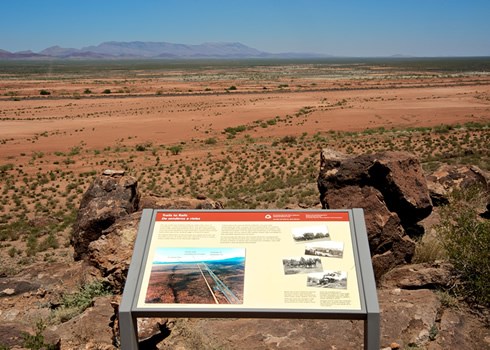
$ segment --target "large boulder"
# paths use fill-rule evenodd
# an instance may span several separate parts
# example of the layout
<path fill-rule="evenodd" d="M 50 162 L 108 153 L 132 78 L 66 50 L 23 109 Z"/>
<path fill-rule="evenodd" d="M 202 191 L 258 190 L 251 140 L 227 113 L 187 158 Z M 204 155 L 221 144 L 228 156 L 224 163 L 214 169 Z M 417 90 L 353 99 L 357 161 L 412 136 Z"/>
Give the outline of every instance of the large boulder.
<path fill-rule="evenodd" d="M 140 197 L 137 186 L 137 180 L 133 177 L 125 175 L 123 171 L 112 171 L 106 170 L 102 175 L 96 178 L 82 198 L 76 222 L 75 223 L 71 242 L 74 248 L 74 259 L 79 260 L 85 258 L 88 254 L 88 247 L 91 242 L 96 240 L 102 235 L 103 231 L 107 229 L 119 219 L 128 215 L 138 210 Z"/>
<path fill-rule="evenodd" d="M 409 262 L 414 254 L 415 244 L 410 236 L 422 234 L 424 229 L 417 223 L 428 216 L 432 210 L 432 203 L 422 169 L 418 160 L 414 155 L 404 152 L 386 152 L 350 157 L 339 152 L 324 148 L 321 152 L 320 172 L 318 178 L 318 185 L 322 207 L 326 209 L 360 208 L 364 209 L 369 241 L 376 278 L 378 278 L 393 266 Z"/>

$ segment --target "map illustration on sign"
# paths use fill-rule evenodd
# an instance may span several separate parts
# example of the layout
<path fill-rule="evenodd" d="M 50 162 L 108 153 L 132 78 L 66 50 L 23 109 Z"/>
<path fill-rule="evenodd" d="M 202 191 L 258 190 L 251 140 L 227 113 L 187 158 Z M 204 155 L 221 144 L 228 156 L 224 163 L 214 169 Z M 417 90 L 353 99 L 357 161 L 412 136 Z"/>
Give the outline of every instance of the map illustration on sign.
<path fill-rule="evenodd" d="M 245 263 L 245 248 L 166 248 L 155 248 L 145 302 L 151 304 L 166 304 L 170 303 L 191 304 L 243 304 L 243 294 Z"/>

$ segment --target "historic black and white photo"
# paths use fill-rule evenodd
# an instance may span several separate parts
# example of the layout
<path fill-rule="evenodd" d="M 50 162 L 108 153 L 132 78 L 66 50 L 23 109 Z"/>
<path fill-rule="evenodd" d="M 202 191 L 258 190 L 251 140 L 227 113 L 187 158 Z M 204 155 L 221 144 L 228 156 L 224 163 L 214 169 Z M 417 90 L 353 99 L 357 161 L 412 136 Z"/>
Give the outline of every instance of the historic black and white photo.
<path fill-rule="evenodd" d="M 306 273 L 317 272 L 323 271 L 322 263 L 320 258 L 306 257 L 289 257 L 283 259 L 284 274 L 287 275 Z"/>
<path fill-rule="evenodd" d="M 343 258 L 344 243 L 340 241 L 323 241 L 321 242 L 309 243 L 305 244 L 305 255 L 311 255 L 325 257 Z"/>
<path fill-rule="evenodd" d="M 341 289 L 347 289 L 347 273 L 344 271 L 325 271 L 317 273 L 311 273 L 307 275 L 307 286 L 310 287 L 326 288 Z"/>
<path fill-rule="evenodd" d="M 330 240 L 330 236 L 329 231 L 327 226 L 323 225 L 316 226 L 310 226 L 293 228 L 292 233 L 294 241 L 299 242 L 309 241 Z"/>

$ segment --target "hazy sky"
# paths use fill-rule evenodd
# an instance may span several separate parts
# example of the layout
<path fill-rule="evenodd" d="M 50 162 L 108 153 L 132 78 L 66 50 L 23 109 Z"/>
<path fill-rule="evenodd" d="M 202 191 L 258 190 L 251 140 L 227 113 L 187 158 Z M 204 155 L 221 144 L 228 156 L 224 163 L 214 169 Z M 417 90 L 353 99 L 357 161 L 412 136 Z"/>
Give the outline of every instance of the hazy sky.
<path fill-rule="evenodd" d="M 32 50 L 36 52 L 53 45 L 78 48 L 98 44 L 105 41 L 163 41 L 175 43 L 198 44 L 205 42 L 238 42 L 267 52 L 311 52 L 345 56 L 382 56 L 397 54 L 424 56 L 462 56 L 481 55 L 490 56 L 490 0 L 250 0 L 61 0 L 6 0 L 1 2 L 0 19 L 0 48 L 10 51 Z"/>

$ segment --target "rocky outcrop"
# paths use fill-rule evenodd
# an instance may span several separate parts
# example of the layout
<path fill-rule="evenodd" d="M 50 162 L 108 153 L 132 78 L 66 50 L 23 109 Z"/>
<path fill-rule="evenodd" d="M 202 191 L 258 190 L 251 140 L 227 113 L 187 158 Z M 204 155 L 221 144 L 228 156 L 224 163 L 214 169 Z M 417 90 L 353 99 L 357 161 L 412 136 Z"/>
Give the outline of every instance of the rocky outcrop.
<path fill-rule="evenodd" d="M 116 171 L 106 170 L 102 175 L 96 178 L 82 198 L 76 222 L 75 223 L 71 242 L 74 248 L 74 256 L 77 261 L 88 256 L 88 247 L 91 242 L 97 240 L 103 233 L 103 231 L 107 229 L 119 219 L 126 216 L 138 210 L 139 206 L 140 195 L 138 191 L 136 179 L 130 176 L 126 176 L 123 171 Z"/>
<path fill-rule="evenodd" d="M 337 209 L 346 208 L 363 208 L 364 210 L 375 274 L 378 278 L 392 267 L 404 263 L 410 262 L 414 253 L 415 245 L 410 236 L 423 234 L 423 228 L 417 224 L 432 212 L 432 205 L 427 186 L 420 163 L 415 156 L 405 152 L 387 152 L 350 157 L 341 153 L 328 149 L 322 149 L 321 154 L 320 172 L 318 178 L 318 186 L 320 193 L 320 198 L 323 208 Z"/>
<path fill-rule="evenodd" d="M 44 331 L 44 336 L 46 343 L 50 344 L 57 343 L 61 344 L 61 349 L 79 349 L 83 343 L 85 349 L 96 349 L 111 350 L 115 349 L 113 344 L 115 339 L 113 331 L 114 314 L 114 310 L 111 304 L 111 296 L 95 298 L 94 304 L 83 313 L 62 324 L 49 327 Z"/>
<path fill-rule="evenodd" d="M 455 278 L 453 271 L 453 267 L 450 263 L 444 262 L 435 262 L 430 264 L 426 263 L 408 265 L 395 267 L 384 275 L 381 281 L 381 285 L 386 288 L 419 289 L 444 289 L 448 288 L 454 284 Z"/>
<path fill-rule="evenodd" d="M 141 215 L 141 212 L 134 213 L 120 218 L 112 225 L 108 228 L 102 231 L 102 235 L 97 239 L 89 243 L 87 250 L 87 259 L 90 263 L 101 271 L 103 277 L 111 284 L 112 288 L 115 292 L 122 292 L 132 256 L 134 243 L 136 236 Z M 181 198 L 169 199 L 147 196 L 141 198 L 141 206 L 145 208 L 172 209 L 223 209 L 222 203 L 208 199 Z"/>
<path fill-rule="evenodd" d="M 427 182 L 431 197 L 434 205 L 444 205 L 448 203 L 448 197 L 451 191 L 455 189 L 462 189 L 474 186 L 478 186 L 487 191 L 490 191 L 490 174 L 476 166 L 457 166 L 444 164 L 427 176 Z"/>

